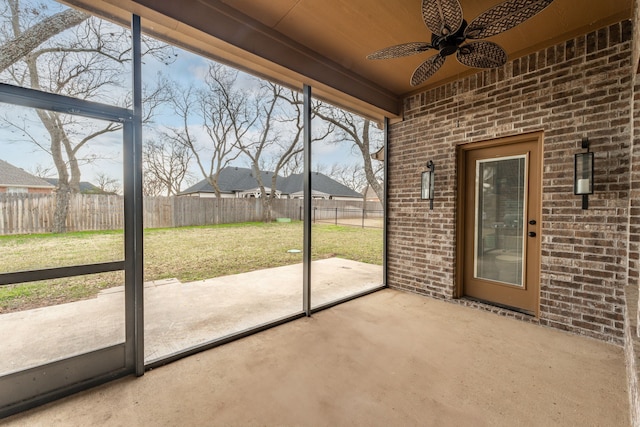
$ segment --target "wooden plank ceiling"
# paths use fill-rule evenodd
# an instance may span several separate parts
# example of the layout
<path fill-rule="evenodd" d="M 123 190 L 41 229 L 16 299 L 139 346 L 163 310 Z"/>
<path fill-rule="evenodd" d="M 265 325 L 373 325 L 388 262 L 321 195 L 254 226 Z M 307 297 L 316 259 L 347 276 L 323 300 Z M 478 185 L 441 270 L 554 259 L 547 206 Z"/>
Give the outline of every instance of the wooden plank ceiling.
<path fill-rule="evenodd" d="M 140 14 L 147 31 L 252 72 L 298 87 L 305 83 L 313 85 L 321 97 L 373 117 L 400 115 L 400 99 L 408 94 L 474 73 L 479 70 L 460 65 L 452 55 L 433 76 L 418 87 L 412 87 L 409 82 L 414 69 L 433 54 L 434 50 L 403 58 L 373 61 L 365 59 L 369 53 L 391 45 L 417 41 L 430 41 L 431 34 L 422 20 L 420 0 L 184 0 L 177 2 L 150 0 L 70 0 L 74 4 L 105 14 L 124 16 L 129 12 Z M 580 34 L 632 17 L 633 0 L 557 0 L 537 15 L 512 29 L 487 39 L 502 46 L 510 60 Z M 465 20 L 470 21 L 487 9 L 498 4 L 502 0 L 460 0 Z"/>

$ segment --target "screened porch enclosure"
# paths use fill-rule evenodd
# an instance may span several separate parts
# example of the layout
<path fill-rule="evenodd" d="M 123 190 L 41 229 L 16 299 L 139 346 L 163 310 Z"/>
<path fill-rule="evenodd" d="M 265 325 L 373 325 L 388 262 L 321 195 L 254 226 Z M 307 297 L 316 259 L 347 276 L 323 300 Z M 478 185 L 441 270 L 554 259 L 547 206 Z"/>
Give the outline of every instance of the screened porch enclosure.
<path fill-rule="evenodd" d="M 145 34 L 145 22 L 134 15 L 130 29 L 117 17 L 97 18 L 54 2 L 47 2 L 49 14 L 70 19 L 69 27 L 45 40 L 40 53 L 19 58 L 0 77 L 1 131 L 10 136 L 10 162 L 43 178 L 55 177 L 51 195 L 25 195 L 9 216 L 12 231 L 0 237 L 3 254 L 0 271 L 0 330 L 7 338 L 0 352 L 0 415 L 5 416 L 126 374 L 142 375 L 146 370 L 366 294 L 384 287 L 382 222 L 373 228 L 361 225 L 365 201 L 354 195 L 340 219 L 357 210 L 357 224 L 317 224 L 312 236 L 312 138 L 305 133 L 320 119 L 310 117 L 313 99 L 310 87 L 295 90 L 249 76 Z M 145 223 L 145 202 L 159 196 L 180 199 L 180 190 L 200 172 L 215 178 L 217 161 L 241 161 L 258 166 L 268 161 L 282 174 L 302 173 L 306 186 L 298 196 L 302 208 L 279 222 L 276 203 L 258 199 L 262 216 L 259 222 L 220 223 L 162 228 Z M 219 104 L 218 117 L 189 112 L 201 105 L 208 113 L 215 111 L 216 85 L 232 85 L 238 80 L 237 97 L 248 96 L 246 89 L 275 92 L 272 121 L 279 132 L 258 137 L 235 138 L 228 148 L 220 137 L 231 124 Z M 24 24 L 40 17 L 29 8 L 14 10 L 14 21 Z M 343 164 L 325 163 L 357 173 L 363 156 L 348 157 Z M 182 88 L 187 80 L 168 82 L 170 76 L 195 75 L 192 88 Z M 91 193 L 80 193 L 84 180 L 96 182 Z M 183 175 L 166 186 L 161 179 L 173 173 Z M 165 159 L 172 164 L 159 173 L 153 169 Z M 109 203 L 106 215 L 93 201 Z M 375 139 L 382 145 L 384 131 L 377 129 Z M 84 43 L 83 53 L 69 54 Z M 46 65 L 58 63 L 53 75 Z M 36 232 L 26 231 L 28 224 L 38 227 Z M 270 189 L 272 182 L 257 182 Z M 176 94 L 186 95 L 178 103 Z"/>

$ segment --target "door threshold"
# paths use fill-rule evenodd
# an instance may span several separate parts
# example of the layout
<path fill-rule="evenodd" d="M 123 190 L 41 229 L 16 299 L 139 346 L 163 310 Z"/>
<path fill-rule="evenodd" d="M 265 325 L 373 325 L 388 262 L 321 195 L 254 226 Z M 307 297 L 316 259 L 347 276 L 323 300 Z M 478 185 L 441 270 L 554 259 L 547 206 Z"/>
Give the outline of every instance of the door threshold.
<path fill-rule="evenodd" d="M 481 299 L 468 296 L 465 296 L 460 299 L 471 301 L 485 305 L 490 306 L 497 307 L 503 309 L 521 314 L 528 315 L 526 316 L 536 317 L 534 312 L 520 308 L 494 302 Z"/>

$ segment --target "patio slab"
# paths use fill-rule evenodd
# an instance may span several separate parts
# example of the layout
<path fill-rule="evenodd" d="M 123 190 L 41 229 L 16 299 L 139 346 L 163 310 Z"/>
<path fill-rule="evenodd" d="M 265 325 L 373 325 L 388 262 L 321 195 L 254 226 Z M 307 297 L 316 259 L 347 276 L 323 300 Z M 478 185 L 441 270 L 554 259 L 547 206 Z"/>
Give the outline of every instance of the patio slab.
<path fill-rule="evenodd" d="M 168 279 L 145 283 L 144 295 L 145 337 L 145 362 L 153 361 L 194 346 L 271 321 L 302 312 L 302 264 L 286 266 L 182 284 L 178 279 Z M 123 342 L 125 338 L 124 319 L 124 286 L 103 290 L 97 298 L 18 312 L 0 315 L 0 334 L 3 338 L 0 353 L 0 375 L 9 373 Z M 339 258 L 330 258 L 312 262 L 312 307 L 380 286 L 382 282 L 382 267 Z"/>
<path fill-rule="evenodd" d="M 7 426 L 77 426 L 98 425 L 173 426 L 177 425 L 238 426 L 608 426 L 630 425 L 623 349 L 609 344 L 469 308 L 395 290 L 387 289 L 251 336 L 174 362 L 146 373 L 142 378 L 124 378 L 4 420 Z"/>

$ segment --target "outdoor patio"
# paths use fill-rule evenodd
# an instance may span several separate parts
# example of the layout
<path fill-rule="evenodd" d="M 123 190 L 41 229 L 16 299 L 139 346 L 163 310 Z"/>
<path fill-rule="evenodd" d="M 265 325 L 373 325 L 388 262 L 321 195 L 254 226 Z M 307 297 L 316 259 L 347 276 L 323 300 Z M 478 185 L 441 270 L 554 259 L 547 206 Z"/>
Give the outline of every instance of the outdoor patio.
<path fill-rule="evenodd" d="M 50 426 L 125 425 L 148 426 L 198 425 L 334 425 L 535 426 L 629 426 L 629 415 L 623 351 L 620 347 L 484 312 L 395 290 L 386 289 L 315 314 L 147 372 L 142 378 L 127 377 L 3 420 L 9 426 Z"/>
<path fill-rule="evenodd" d="M 302 263 L 286 266 L 188 283 L 182 283 L 175 278 L 145 283 L 145 361 L 148 363 L 204 343 L 294 314 L 302 312 Z M 124 287 L 115 287 L 102 291 L 96 298 L 30 310 L 0 315 L 0 334 L 4 337 L 0 353 L 0 373 L 9 373 L 123 342 L 124 338 Z M 312 308 L 381 286 L 382 282 L 382 266 L 369 264 L 338 258 L 331 258 L 312 262 Z"/>

